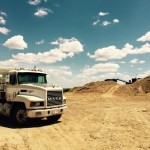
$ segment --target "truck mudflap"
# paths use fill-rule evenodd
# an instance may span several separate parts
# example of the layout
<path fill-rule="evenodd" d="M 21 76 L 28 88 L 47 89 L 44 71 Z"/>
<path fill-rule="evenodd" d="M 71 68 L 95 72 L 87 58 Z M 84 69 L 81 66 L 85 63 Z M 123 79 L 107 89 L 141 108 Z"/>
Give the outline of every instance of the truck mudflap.
<path fill-rule="evenodd" d="M 27 117 L 30 118 L 40 118 L 52 116 L 60 114 L 63 114 L 66 110 L 67 106 L 61 106 L 63 107 L 53 108 L 44 109 L 32 110 L 27 110 Z"/>

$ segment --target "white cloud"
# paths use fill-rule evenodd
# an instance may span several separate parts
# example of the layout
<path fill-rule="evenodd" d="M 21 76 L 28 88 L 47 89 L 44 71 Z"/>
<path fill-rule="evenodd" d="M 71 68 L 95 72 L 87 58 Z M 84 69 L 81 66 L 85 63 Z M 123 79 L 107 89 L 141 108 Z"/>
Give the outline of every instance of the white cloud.
<path fill-rule="evenodd" d="M 1 16 L 0 17 L 0 24 L 4 24 L 2 25 L 6 24 L 6 20 Z"/>
<path fill-rule="evenodd" d="M 69 52 L 78 53 L 83 51 L 83 45 L 75 38 L 67 39 L 61 38 L 59 38 L 55 41 L 51 42 L 51 44 L 57 45 L 60 47 L 58 48 L 62 50 L 61 51 L 65 52 Z"/>
<path fill-rule="evenodd" d="M 14 36 L 7 40 L 3 45 L 4 46 L 10 49 L 15 49 L 22 50 L 26 48 L 27 48 L 27 43 L 24 41 L 23 36 L 19 35 L 15 35 L 17 36 Z"/>
<path fill-rule="evenodd" d="M 150 44 L 148 43 L 145 44 L 140 47 L 142 48 L 134 48 L 131 52 L 130 50 L 129 54 L 139 54 L 150 53 Z"/>
<path fill-rule="evenodd" d="M 138 62 L 141 64 L 144 64 L 145 62 L 146 61 L 142 60 Z"/>
<path fill-rule="evenodd" d="M 94 55 L 92 55 L 89 53 L 86 54 L 91 58 L 95 59 L 97 61 L 104 61 L 116 59 L 121 59 L 125 57 L 130 54 L 139 54 L 150 53 L 150 44 L 146 43 L 147 44 L 143 45 L 139 48 L 135 48 L 131 45 L 127 43 L 127 45 L 126 43 L 122 49 L 117 49 L 116 46 L 110 46 L 98 49 L 95 51 Z"/>
<path fill-rule="evenodd" d="M 130 80 L 131 78 L 127 73 L 123 74 L 118 72 L 118 70 L 120 66 L 118 64 L 112 63 L 101 63 L 103 64 L 99 63 L 101 64 L 96 64 L 90 67 L 85 66 L 82 72 L 77 75 L 74 80 L 76 81 L 76 86 L 78 85 L 82 85 L 86 83 L 97 81 L 102 81 L 106 79 L 108 79 L 117 78 L 122 79 L 126 81 Z"/>
<path fill-rule="evenodd" d="M 4 27 L 0 27 L 0 33 L 5 34 L 3 35 L 7 35 L 10 31 L 10 30 Z"/>
<path fill-rule="evenodd" d="M 39 59 L 39 62 L 46 63 L 53 63 L 58 61 L 62 61 L 62 60 L 67 58 L 68 57 L 73 57 L 75 53 L 76 54 L 79 53 L 83 51 L 83 45 L 75 38 L 67 39 L 59 38 L 59 39 L 51 43 L 55 43 L 55 45 L 58 45 L 58 48 L 53 49 L 47 52 L 42 53 L 38 53 L 37 55 L 37 59 Z"/>
<path fill-rule="evenodd" d="M 0 15 L 4 16 L 8 16 L 7 15 L 5 12 L 0 11 Z"/>
<path fill-rule="evenodd" d="M 51 68 L 46 70 L 47 73 L 51 76 L 55 77 L 68 76 L 72 76 L 72 71 L 71 73 L 70 68 L 67 68 L 64 66 L 65 67 L 61 66 L 63 67 Z"/>
<path fill-rule="evenodd" d="M 137 39 L 137 41 L 143 42 L 150 41 L 150 31 L 148 32 L 144 35 Z"/>
<path fill-rule="evenodd" d="M 37 45 L 41 45 L 44 44 L 45 41 L 43 39 L 34 43 Z"/>
<path fill-rule="evenodd" d="M 113 19 L 113 23 L 115 24 L 120 22 L 119 21 L 118 19 Z"/>
<path fill-rule="evenodd" d="M 100 13 L 97 15 L 101 16 L 105 16 L 110 14 L 107 12 L 99 12 Z"/>
<path fill-rule="evenodd" d="M 0 61 L 0 65 L 2 66 L 13 67 L 18 67 L 18 63 L 13 59 L 9 59 L 9 60 Z"/>
<path fill-rule="evenodd" d="M 111 24 L 109 21 L 103 21 L 102 24 L 103 26 L 107 26 Z"/>
<path fill-rule="evenodd" d="M 27 54 L 22 53 L 18 53 L 17 55 L 12 54 L 12 61 L 13 59 L 15 63 L 24 63 L 33 64 L 37 64 L 38 62 L 37 55 L 33 53 L 25 53 Z"/>
<path fill-rule="evenodd" d="M 97 24 L 101 21 L 99 19 L 93 22 L 93 26 L 99 25 Z"/>
<path fill-rule="evenodd" d="M 135 64 L 139 63 L 138 62 L 138 59 L 132 59 L 130 62 L 130 63 Z"/>
<path fill-rule="evenodd" d="M 82 73 L 79 75 L 77 76 L 80 77 L 88 77 L 92 75 L 96 75 L 98 73 L 112 73 L 117 72 L 117 71 L 120 66 L 118 64 L 110 63 L 98 63 L 100 64 L 96 64 L 91 67 L 85 68 L 84 68 Z"/>
<path fill-rule="evenodd" d="M 124 53 L 120 50 L 115 47 L 117 46 L 111 46 L 107 47 L 96 50 L 94 55 L 89 54 L 87 55 L 91 58 L 93 58 L 97 61 L 106 61 L 112 59 L 120 59 L 126 56 L 126 53 Z"/>
<path fill-rule="evenodd" d="M 73 80 L 74 77 L 72 75 L 72 71 L 71 73 L 70 67 L 63 66 L 59 66 L 56 68 L 55 66 L 55 68 L 52 66 L 46 69 L 45 70 L 46 74 L 47 72 L 48 83 L 55 85 L 59 85 L 67 88 L 73 86 L 74 83 Z"/>
<path fill-rule="evenodd" d="M 132 59 L 130 62 L 130 63 L 135 64 L 144 64 L 145 62 L 146 61 L 142 60 L 141 61 L 137 59 Z"/>
<path fill-rule="evenodd" d="M 54 63 L 58 61 L 62 61 L 62 60 L 67 58 L 69 57 L 73 57 L 74 55 L 79 53 L 83 51 L 83 46 L 76 38 L 66 39 L 60 38 L 57 40 L 58 44 L 58 48 L 52 49 L 48 51 L 42 53 L 40 52 L 36 54 L 34 53 L 19 53 L 15 55 L 12 55 L 12 59 L 4 61 L 1 61 L 0 64 L 3 63 L 3 64 L 6 63 L 6 64 L 13 61 L 15 65 L 16 64 L 25 63 L 31 64 L 50 63 Z M 27 60 L 28 58 L 28 62 Z"/>
<path fill-rule="evenodd" d="M 102 23 L 98 23 L 100 22 L 100 17 L 103 17 L 109 15 L 109 13 L 107 12 L 99 12 L 98 17 L 94 17 L 96 18 L 96 21 L 93 22 L 92 25 L 95 26 L 99 24 L 103 26 L 107 26 L 112 24 L 112 23 L 116 24 L 119 23 L 119 19 L 113 19 L 113 21 L 106 20 L 104 21 L 103 19 Z"/>
<path fill-rule="evenodd" d="M 50 9 L 44 8 L 40 8 L 33 14 L 38 17 L 42 17 L 48 15 L 50 12 L 52 15 L 53 11 Z"/>
<path fill-rule="evenodd" d="M 37 5 L 41 3 L 41 0 L 30 0 L 27 2 L 31 5 Z"/>
<path fill-rule="evenodd" d="M 150 70 L 147 71 L 146 71 L 143 73 L 138 75 L 137 77 L 139 78 L 143 78 L 147 76 L 150 76 Z"/>

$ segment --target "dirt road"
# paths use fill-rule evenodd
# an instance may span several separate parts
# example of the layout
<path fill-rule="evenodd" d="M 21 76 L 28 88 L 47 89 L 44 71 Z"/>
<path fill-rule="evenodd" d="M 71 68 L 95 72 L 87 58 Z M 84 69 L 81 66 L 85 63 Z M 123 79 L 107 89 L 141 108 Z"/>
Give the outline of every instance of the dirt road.
<path fill-rule="evenodd" d="M 50 124 L 45 120 L 38 122 L 37 121 L 29 124 L 27 127 L 22 128 L 18 128 L 5 118 L 0 118 L 0 150 L 110 150 L 150 150 L 150 95 L 145 96 L 127 97 L 120 97 L 108 96 L 101 96 L 97 94 L 75 94 L 66 94 L 68 101 L 68 110 L 60 120 L 61 121 L 54 124 Z M 114 90 L 110 91 L 111 94 Z"/>

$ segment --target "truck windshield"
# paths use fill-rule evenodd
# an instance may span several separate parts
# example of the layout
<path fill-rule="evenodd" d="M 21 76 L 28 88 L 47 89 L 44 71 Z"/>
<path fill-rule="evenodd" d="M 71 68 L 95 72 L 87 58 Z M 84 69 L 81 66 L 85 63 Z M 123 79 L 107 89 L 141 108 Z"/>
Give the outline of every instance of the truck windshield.
<path fill-rule="evenodd" d="M 18 83 L 21 84 L 37 83 L 42 84 L 46 84 L 47 82 L 46 78 L 46 74 L 38 73 L 18 73 Z"/>

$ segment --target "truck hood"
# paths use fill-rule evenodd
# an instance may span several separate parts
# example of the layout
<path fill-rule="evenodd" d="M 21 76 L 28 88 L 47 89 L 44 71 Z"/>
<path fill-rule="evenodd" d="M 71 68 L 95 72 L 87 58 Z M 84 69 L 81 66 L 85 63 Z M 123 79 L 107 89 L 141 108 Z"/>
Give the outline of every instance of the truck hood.
<path fill-rule="evenodd" d="M 35 84 L 21 84 L 20 87 L 22 88 L 31 89 L 44 90 L 51 91 L 62 90 L 62 88 L 57 86 L 52 86 L 45 84 L 37 84 L 33 83 Z"/>

